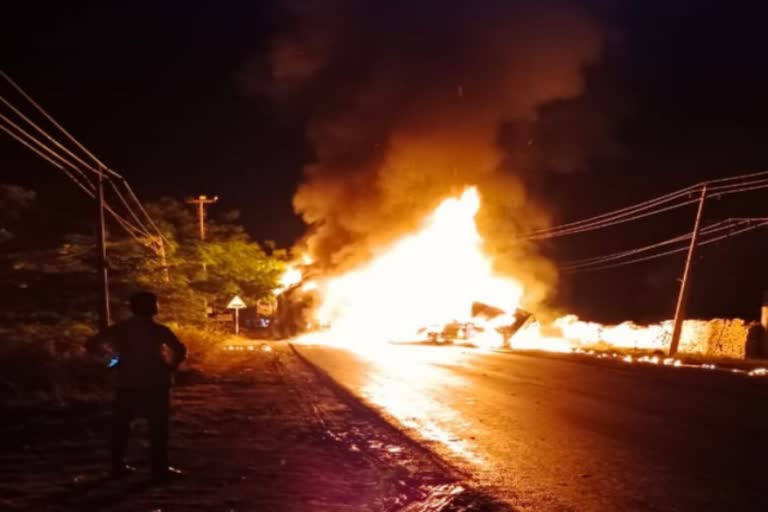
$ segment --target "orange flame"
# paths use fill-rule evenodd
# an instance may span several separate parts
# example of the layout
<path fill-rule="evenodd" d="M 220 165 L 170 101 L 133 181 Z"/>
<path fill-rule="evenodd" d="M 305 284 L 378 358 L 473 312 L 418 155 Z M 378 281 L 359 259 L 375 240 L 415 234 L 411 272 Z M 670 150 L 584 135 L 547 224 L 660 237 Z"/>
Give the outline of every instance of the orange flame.
<path fill-rule="evenodd" d="M 453 326 L 454 331 L 470 332 L 467 341 L 482 347 L 499 347 L 504 341 L 503 329 L 514 322 L 514 313 L 525 293 L 522 284 L 514 279 L 497 275 L 493 270 L 493 260 L 483 252 L 483 242 L 474 220 L 482 204 L 478 190 L 470 186 L 458 197 L 446 198 L 425 220 L 418 230 L 379 250 L 368 263 L 338 276 L 318 278 L 303 283 L 301 290 L 316 294 L 318 301 L 313 324 L 330 327 L 327 331 L 303 337 L 301 341 L 370 349 L 372 342 L 403 341 L 422 341 Z M 629 322 L 609 326 L 581 320 L 572 314 L 546 324 L 531 321 L 509 339 L 510 348 L 561 352 L 607 349 L 662 351 L 667 348 L 671 331 L 671 321 L 644 326 Z M 707 339 L 712 337 L 707 322 L 690 321 L 684 326 L 681 352 L 709 353 Z M 717 329 L 718 346 L 726 346 L 722 333 L 730 332 L 727 356 L 740 355 L 746 330 L 743 322 L 732 322 Z M 473 317 L 474 303 L 482 303 L 505 312 L 493 318 Z M 285 288 L 302 281 L 302 272 L 292 266 L 281 281 Z"/>
<path fill-rule="evenodd" d="M 461 196 L 444 200 L 415 233 L 406 236 L 381 251 L 368 263 L 342 275 L 316 282 L 321 300 L 315 315 L 318 323 L 331 326 L 331 338 L 337 343 L 353 346 L 372 341 L 417 340 L 426 327 L 443 326 L 451 322 L 470 322 L 472 313 L 472 304 L 477 301 L 496 306 L 506 311 L 514 311 L 524 293 L 519 281 L 494 275 L 492 261 L 482 252 L 482 239 L 477 229 L 475 217 L 480 207 L 480 197 L 477 189 L 472 187 L 465 190 Z M 490 328 L 481 337 L 484 343 L 494 344 L 502 341 L 499 334 Z"/>

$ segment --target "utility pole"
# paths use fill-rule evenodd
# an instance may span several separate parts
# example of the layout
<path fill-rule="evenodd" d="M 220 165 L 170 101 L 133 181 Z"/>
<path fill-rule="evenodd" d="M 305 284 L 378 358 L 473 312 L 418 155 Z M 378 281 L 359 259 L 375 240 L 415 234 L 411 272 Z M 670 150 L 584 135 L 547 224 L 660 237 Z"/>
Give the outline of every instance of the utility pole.
<path fill-rule="evenodd" d="M 98 269 L 100 296 L 98 323 L 101 332 L 111 324 L 108 273 L 106 253 L 106 233 L 104 207 L 104 193 L 103 186 L 104 174 L 101 168 L 98 175 L 97 190 L 98 224 L 96 245 L 97 249 Z"/>
<path fill-rule="evenodd" d="M 186 200 L 186 204 L 191 204 L 196 206 L 197 210 L 199 226 L 199 234 L 201 242 L 205 240 L 206 233 L 205 228 L 206 206 L 216 203 L 218 200 L 218 196 L 214 196 L 213 198 L 209 198 L 205 195 L 200 195 L 195 198 L 190 198 Z M 205 297 L 203 300 L 203 317 L 207 318 L 209 311 L 208 302 Z M 207 278 L 207 267 L 205 263 L 202 264 L 203 275 L 206 280 Z"/>
<path fill-rule="evenodd" d="M 678 298 L 675 314 L 673 332 L 669 352 L 670 357 L 674 356 L 678 350 L 686 310 L 690 280 L 690 274 L 693 261 L 698 242 L 702 214 L 707 192 L 707 183 L 705 182 L 702 187 L 696 216 L 690 244 L 683 275 Z"/>
<path fill-rule="evenodd" d="M 206 213 L 205 206 L 218 202 L 218 197 L 209 198 L 205 195 L 201 195 L 195 198 L 190 198 L 186 200 L 187 204 L 197 205 L 197 210 L 199 226 L 200 241 L 205 241 L 205 221 Z"/>
<path fill-rule="evenodd" d="M 170 279 L 166 253 L 164 240 L 160 235 L 157 239 L 157 251 L 159 256 L 160 256 L 164 282 L 169 284 Z"/>

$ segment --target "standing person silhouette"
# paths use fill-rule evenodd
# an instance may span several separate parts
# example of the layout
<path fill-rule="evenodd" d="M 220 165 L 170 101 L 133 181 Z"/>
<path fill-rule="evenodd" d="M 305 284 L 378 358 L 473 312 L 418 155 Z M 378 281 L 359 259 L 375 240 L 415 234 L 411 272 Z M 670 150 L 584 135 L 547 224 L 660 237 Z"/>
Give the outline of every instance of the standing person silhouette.
<path fill-rule="evenodd" d="M 147 418 L 150 433 L 151 469 L 153 480 L 162 482 L 181 472 L 168 466 L 169 406 L 172 376 L 186 356 L 186 347 L 178 339 L 169 327 L 155 322 L 154 317 L 158 312 L 158 300 L 156 295 L 148 292 L 138 292 L 130 298 L 130 307 L 134 316 L 127 320 L 114 324 L 87 341 L 86 348 L 91 353 L 102 353 L 107 345 L 116 355 L 114 387 L 115 395 L 113 406 L 111 445 L 112 475 L 118 477 L 130 472 L 134 469 L 126 465 L 124 457 L 129 437 L 131 421 L 140 414 Z M 171 351 L 170 357 L 165 354 L 165 347 Z"/>

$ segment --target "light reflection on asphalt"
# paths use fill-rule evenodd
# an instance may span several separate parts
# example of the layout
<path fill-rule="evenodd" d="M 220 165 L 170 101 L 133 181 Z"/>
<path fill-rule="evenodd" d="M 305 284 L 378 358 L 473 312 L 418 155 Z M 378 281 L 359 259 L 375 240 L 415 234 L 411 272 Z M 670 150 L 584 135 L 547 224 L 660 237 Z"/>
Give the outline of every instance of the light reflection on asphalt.
<path fill-rule="evenodd" d="M 454 346 L 394 345 L 359 344 L 366 350 L 349 350 L 349 345 L 299 346 L 298 351 L 417 440 L 422 442 L 471 477 L 472 484 L 490 491 L 519 510 L 536 511 L 678 510 L 682 512 L 708 510 L 768 510 L 763 473 L 753 470 L 765 465 L 766 444 L 756 443 L 768 422 L 768 409 L 762 406 L 768 398 L 768 381 L 743 375 L 652 364 L 630 364 L 616 360 L 568 356 L 551 357 L 477 351 Z M 728 478 L 723 478 L 723 467 L 728 467 Z"/>
<path fill-rule="evenodd" d="M 367 373 L 367 380 L 361 387 L 360 392 L 367 401 L 393 417 L 405 428 L 416 432 L 421 439 L 438 443 L 455 455 L 473 464 L 481 465 L 486 462 L 478 453 L 467 432 L 471 432 L 471 426 L 456 409 L 445 404 L 433 394 L 425 391 L 437 387 L 448 391 L 461 388 L 460 378 L 446 371 L 435 364 L 450 365 L 460 364 L 466 357 L 466 351 L 453 349 L 437 351 L 422 347 L 383 346 L 360 355 L 376 366 L 378 371 Z"/>

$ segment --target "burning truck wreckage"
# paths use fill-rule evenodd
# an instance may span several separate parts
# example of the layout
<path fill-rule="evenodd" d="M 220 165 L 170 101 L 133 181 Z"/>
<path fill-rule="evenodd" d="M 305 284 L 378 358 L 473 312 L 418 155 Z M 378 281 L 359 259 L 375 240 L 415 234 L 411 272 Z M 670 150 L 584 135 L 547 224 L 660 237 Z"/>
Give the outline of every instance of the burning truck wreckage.
<path fill-rule="evenodd" d="M 481 197 L 476 187 L 468 187 L 461 193 L 443 200 L 415 231 L 384 247 L 363 264 L 340 274 L 324 274 L 314 271 L 312 257 L 305 256 L 285 273 L 277 297 L 275 324 L 278 337 L 291 339 L 298 343 L 333 345 L 364 352 L 373 344 L 452 344 L 483 349 L 511 349 L 585 353 L 605 357 L 614 357 L 626 363 L 636 362 L 674 366 L 693 366 L 663 355 L 673 328 L 670 321 L 644 327 L 630 322 L 612 326 L 582 321 L 571 314 L 544 322 L 522 307 L 525 291 L 521 281 L 494 273 L 492 259 L 485 254 L 475 218 L 481 206 Z M 681 345 L 688 353 L 705 352 L 701 340 L 712 322 L 690 321 Z M 742 321 L 727 322 L 719 328 L 734 330 L 738 339 L 733 345 L 741 345 L 747 330 Z M 749 375 L 764 375 L 761 371 L 751 370 Z M 715 365 L 695 365 L 712 370 Z"/>
<path fill-rule="evenodd" d="M 554 312 L 546 305 L 557 285 L 558 269 L 525 234 L 549 231 L 554 214 L 532 184 L 553 174 L 585 170 L 592 155 L 604 148 L 602 127 L 610 128 L 609 116 L 587 96 L 588 71 L 602 60 L 608 33 L 599 21 L 579 7 L 565 2 L 500 3 L 472 22 L 463 3 L 441 5 L 441 24 L 434 24 L 434 6 L 409 2 L 407 9 L 349 9 L 343 1 L 334 9 L 318 9 L 299 1 L 286 6 L 292 21 L 270 43 L 266 75 L 256 69 L 247 81 L 248 91 L 286 106 L 302 105 L 309 158 L 304 162 L 303 179 L 293 198 L 293 209 L 309 229 L 293 250 L 295 260 L 283 277 L 272 325 L 274 336 L 304 343 L 337 345 L 361 352 L 377 344 L 418 342 L 471 344 L 481 348 L 530 349 L 563 352 L 599 347 L 665 353 L 670 342 L 671 320 L 643 327 L 631 322 L 607 326 Z M 742 358 L 746 331 L 745 322 L 728 321 L 729 343 L 716 335 L 717 355 Z M 685 322 L 679 352 L 713 353 L 702 341 L 714 325 Z M 384 18 L 405 23 L 405 32 L 385 30 Z M 365 27 L 371 37 L 359 38 L 359 27 Z"/>
<path fill-rule="evenodd" d="M 352 348 L 372 342 L 454 344 L 482 347 L 509 347 L 512 336 L 535 317 L 519 306 L 523 290 L 517 281 L 494 275 L 491 260 L 482 253 L 482 240 L 475 224 L 475 217 L 480 207 L 480 197 L 476 188 L 470 186 L 459 196 L 445 199 L 415 232 L 400 239 L 374 256 L 367 264 L 340 275 L 329 277 L 314 275 L 311 257 L 305 257 L 282 277 L 275 322 L 280 335 L 310 342 L 341 344 Z"/>
<path fill-rule="evenodd" d="M 622 354 L 642 351 L 662 362 L 670 343 L 671 320 L 645 326 L 629 322 L 608 326 L 553 311 L 547 304 L 557 286 L 558 270 L 530 235 L 550 231 L 556 215 L 537 185 L 563 174 L 588 170 L 591 159 L 615 149 L 612 133 L 612 109 L 588 93 L 593 71 L 602 61 L 612 31 L 580 5 L 558 2 L 492 2 L 484 12 L 467 10 L 466 3 L 442 3 L 437 24 L 433 4 L 410 2 L 395 10 L 389 3 L 358 9 L 337 1 L 320 9 L 311 2 L 285 2 L 286 24 L 269 42 L 267 57 L 242 74 L 245 93 L 267 99 L 302 119 L 306 157 L 302 159 L 302 180 L 293 197 L 293 210 L 309 230 L 293 249 L 294 262 L 283 276 L 270 328 L 272 337 L 365 351 L 372 346 L 397 342 L 466 343 L 489 349 L 501 347 L 566 352 L 604 347 Z M 747 327 L 742 320 L 690 321 L 684 324 L 678 352 L 743 358 Z M 389 30 L 387 19 L 404 30 Z"/>

